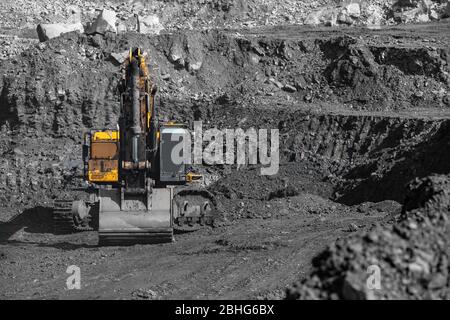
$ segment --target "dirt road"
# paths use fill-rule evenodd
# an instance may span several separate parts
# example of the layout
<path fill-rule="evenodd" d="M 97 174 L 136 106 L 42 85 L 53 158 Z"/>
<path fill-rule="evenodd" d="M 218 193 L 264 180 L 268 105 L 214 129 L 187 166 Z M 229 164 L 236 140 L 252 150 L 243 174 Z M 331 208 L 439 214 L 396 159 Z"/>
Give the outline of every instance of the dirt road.
<path fill-rule="evenodd" d="M 0 244 L 1 260 L 0 281 L 1 299 L 17 298 L 34 299 L 205 299 L 283 298 L 286 287 L 310 270 L 311 259 L 327 245 L 339 237 L 348 235 L 351 222 L 362 228 L 383 219 L 387 213 L 379 212 L 367 216 L 355 211 L 311 214 L 299 209 L 294 215 L 268 219 L 243 219 L 215 229 L 207 229 L 189 234 L 177 234 L 175 243 L 155 245 L 139 245 L 128 247 L 96 247 L 97 237 L 95 232 L 56 236 L 45 232 L 45 212 L 39 220 L 42 229 L 30 220 L 28 226 L 11 224 L 0 226 L 0 233 L 5 234 L 12 230 L 17 230 L 13 236 Z M 81 270 L 81 290 L 66 290 L 66 268 L 71 265 L 78 265 Z M 306 206 L 305 199 L 312 199 L 305 194 L 292 199 L 292 204 L 299 200 Z M 26 232 L 30 227 L 34 232 Z"/>

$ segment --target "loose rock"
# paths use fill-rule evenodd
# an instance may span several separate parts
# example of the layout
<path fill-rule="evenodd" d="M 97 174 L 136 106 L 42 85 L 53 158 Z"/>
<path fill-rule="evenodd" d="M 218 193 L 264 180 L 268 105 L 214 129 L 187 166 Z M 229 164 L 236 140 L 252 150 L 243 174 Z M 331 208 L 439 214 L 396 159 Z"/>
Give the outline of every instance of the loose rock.
<path fill-rule="evenodd" d="M 36 30 L 40 41 L 43 42 L 57 37 L 65 33 L 76 31 L 83 33 L 85 29 L 81 23 L 76 23 L 74 24 L 39 24 Z"/>
<path fill-rule="evenodd" d="M 116 14 L 114 11 L 105 9 L 104 8 L 97 18 L 87 30 L 86 33 L 89 34 L 96 34 L 94 33 L 104 34 L 108 32 L 112 32 L 115 33 L 117 32 L 116 25 Z"/>

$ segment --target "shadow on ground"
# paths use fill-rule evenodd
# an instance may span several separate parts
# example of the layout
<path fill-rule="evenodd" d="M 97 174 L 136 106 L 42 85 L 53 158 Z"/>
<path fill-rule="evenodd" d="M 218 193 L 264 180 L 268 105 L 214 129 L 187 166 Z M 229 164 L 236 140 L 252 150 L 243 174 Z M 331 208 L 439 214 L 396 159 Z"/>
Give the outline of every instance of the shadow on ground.
<path fill-rule="evenodd" d="M 19 214 L 8 221 L 0 223 L 0 243 L 7 242 L 10 237 L 23 228 L 28 233 L 52 233 L 52 208 L 48 207 L 37 206 L 37 207 L 26 209 L 20 214 Z"/>
<path fill-rule="evenodd" d="M 432 174 L 448 174 L 450 170 L 450 121 L 445 121 L 436 132 L 427 139 L 409 149 L 396 151 L 392 149 L 392 157 L 385 160 L 382 159 L 382 154 L 378 153 L 373 156 L 371 161 L 355 167 L 349 170 L 343 177 L 347 179 L 347 183 L 338 187 L 337 191 L 343 195 L 335 200 L 346 205 L 353 205 L 365 202 L 379 202 L 385 200 L 394 200 L 402 203 L 404 199 L 406 190 L 406 185 L 414 179 L 428 176 Z M 382 174 L 377 175 L 377 170 Z"/>
<path fill-rule="evenodd" d="M 44 248 L 54 248 L 62 250 L 67 251 L 75 250 L 83 248 L 98 248 L 98 246 L 93 244 L 79 243 L 73 243 L 65 241 L 61 242 L 50 243 L 31 241 L 8 240 L 0 242 L 0 244 L 7 244 L 11 246 L 23 246 L 25 245 L 30 246 L 34 246 Z"/>

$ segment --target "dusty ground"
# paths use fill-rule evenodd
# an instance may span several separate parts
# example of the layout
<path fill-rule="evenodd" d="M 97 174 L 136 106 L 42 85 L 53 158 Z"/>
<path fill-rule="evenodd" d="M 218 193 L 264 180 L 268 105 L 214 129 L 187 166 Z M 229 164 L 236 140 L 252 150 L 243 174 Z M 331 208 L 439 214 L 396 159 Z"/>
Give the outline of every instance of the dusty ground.
<path fill-rule="evenodd" d="M 69 34 L 42 44 L 34 44 L 22 55 L 0 62 L 0 176 L 0 298 L 59 299 L 87 298 L 102 299 L 247 298 L 284 298 L 286 289 L 299 279 L 296 287 L 287 292 L 289 298 L 349 298 L 341 291 L 343 282 L 361 297 L 361 290 L 342 280 L 349 276 L 359 276 L 369 262 L 380 261 L 390 266 L 392 253 L 401 260 L 400 267 L 387 268 L 395 287 L 394 294 L 384 291 L 378 298 L 446 298 L 445 293 L 426 296 L 428 282 L 441 274 L 440 288 L 448 288 L 448 256 L 441 248 L 446 236 L 433 224 L 408 233 L 398 231 L 414 222 L 422 227 L 421 220 L 403 219 L 414 209 L 420 211 L 430 198 L 403 208 L 403 218 L 399 217 L 402 205 L 412 190 L 427 194 L 421 187 L 406 187 L 411 180 L 450 172 L 449 42 L 450 28 L 447 20 L 436 23 L 389 27 L 373 30 L 361 27 L 317 28 L 294 26 L 176 32 L 150 37 L 133 33 L 116 36 L 92 36 Z M 159 84 L 161 116 L 183 121 L 203 120 L 206 127 L 233 128 L 280 128 L 281 167 L 278 174 L 271 177 L 259 176 L 257 168 L 207 167 L 200 168 L 208 179 L 209 189 L 216 194 L 225 208 L 226 225 L 193 233 L 177 235 L 173 244 L 98 248 L 95 232 L 55 236 L 50 226 L 51 205 L 54 198 L 83 184 L 81 178 L 80 141 L 83 130 L 115 126 L 118 102 L 115 94 L 119 65 L 113 56 L 136 44 L 148 51 L 155 81 Z M 426 280 L 419 277 L 420 290 L 406 290 L 414 270 L 416 248 L 412 239 L 424 245 L 420 250 L 433 252 Z M 81 268 L 82 290 L 65 290 L 66 268 L 74 264 Z M 362 250 L 354 263 L 340 263 L 356 257 L 348 254 L 355 245 Z M 393 238 L 410 238 L 384 250 L 391 233 Z M 365 238 L 371 232 L 386 240 L 367 244 Z M 448 213 L 447 202 L 431 199 L 446 204 L 433 212 Z M 317 255 L 324 268 L 312 263 Z M 430 189 L 445 193 L 446 187 Z M 445 184 L 445 176 L 436 185 Z"/>
<path fill-rule="evenodd" d="M 47 211 L 41 211 L 39 221 L 31 220 L 12 222 L 1 227 L 2 234 L 15 232 L 1 246 L 2 267 L 1 271 L 2 299 L 18 298 L 31 299 L 191 299 L 229 299 L 282 298 L 286 287 L 298 278 L 303 277 L 310 268 L 310 260 L 329 243 L 337 238 L 350 234 L 349 226 L 352 222 L 362 228 L 383 220 L 387 213 L 376 211 L 367 216 L 354 210 L 343 212 L 335 209 L 326 214 L 304 211 L 309 204 L 327 210 L 333 203 L 328 203 L 318 206 L 315 198 L 308 195 L 301 195 L 290 200 L 292 204 L 301 206 L 281 217 L 268 219 L 242 219 L 226 226 L 185 235 L 176 235 L 176 243 L 157 245 L 138 245 L 130 247 L 112 247 L 100 248 L 96 246 L 97 238 L 94 232 L 72 235 L 54 235 L 49 232 L 46 222 L 50 223 Z M 82 275 L 82 290 L 66 290 L 66 268 L 73 264 L 80 266 Z"/>

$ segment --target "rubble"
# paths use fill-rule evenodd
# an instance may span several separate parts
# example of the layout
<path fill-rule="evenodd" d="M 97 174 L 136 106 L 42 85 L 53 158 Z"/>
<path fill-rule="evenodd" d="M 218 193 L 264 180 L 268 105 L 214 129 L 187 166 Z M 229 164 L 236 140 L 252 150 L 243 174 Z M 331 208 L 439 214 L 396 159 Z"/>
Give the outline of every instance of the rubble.
<path fill-rule="evenodd" d="M 401 23 L 425 23 L 431 20 L 438 20 L 445 17 L 444 3 L 440 1 L 424 0 L 418 0 L 416 1 L 398 1 L 393 4 L 391 9 L 393 13 L 393 17 L 396 22 Z"/>
<path fill-rule="evenodd" d="M 0 35 L 0 60 L 5 59 L 10 59 L 19 56 L 26 49 L 34 45 L 40 41 L 37 39 L 28 39 L 20 38 L 16 36 L 8 36 Z"/>
<path fill-rule="evenodd" d="M 87 26 L 97 19 L 98 12 L 103 9 L 116 12 L 117 16 L 117 23 L 110 23 L 108 29 L 120 32 L 137 31 L 136 15 L 141 20 L 139 27 L 142 33 L 157 34 L 164 29 L 170 31 L 185 29 L 201 30 L 227 28 L 239 28 L 253 26 L 270 26 L 281 25 L 286 23 L 335 26 L 340 24 L 347 25 L 390 25 L 400 22 L 411 22 L 424 21 L 426 14 L 430 19 L 438 20 L 446 16 L 446 3 L 437 0 L 415 1 L 402 3 L 389 0 L 376 0 L 341 2 L 338 6 L 336 1 L 328 0 L 317 2 L 311 2 L 288 0 L 279 1 L 269 0 L 250 0 L 244 4 L 237 0 L 219 0 L 213 3 L 202 0 L 170 3 L 160 0 L 144 5 L 138 2 L 129 4 L 126 0 L 112 2 L 104 0 L 97 1 L 89 0 L 70 0 L 63 5 L 49 0 L 45 0 L 34 3 L 28 0 L 4 0 L 0 6 L 0 16 L 5 28 L 27 29 L 38 24 L 74 23 L 79 22 Z"/>

